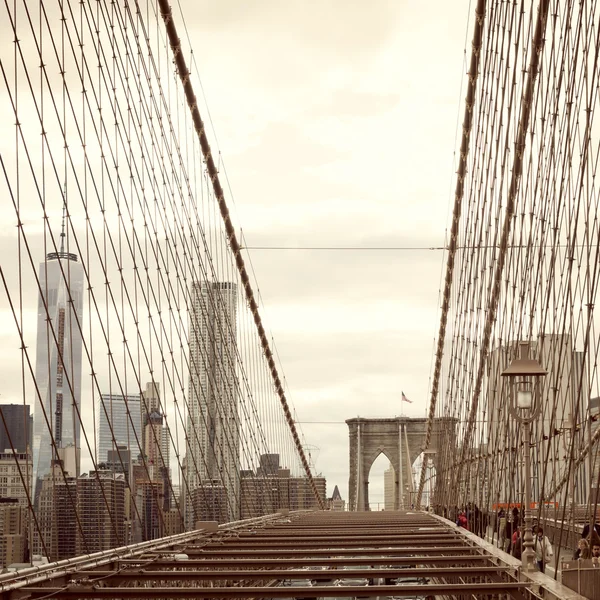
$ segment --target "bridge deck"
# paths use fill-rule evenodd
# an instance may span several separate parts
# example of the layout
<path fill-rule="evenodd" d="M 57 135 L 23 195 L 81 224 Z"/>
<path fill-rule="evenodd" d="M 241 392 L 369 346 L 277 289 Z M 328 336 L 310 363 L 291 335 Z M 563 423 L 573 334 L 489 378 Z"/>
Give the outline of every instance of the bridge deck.
<path fill-rule="evenodd" d="M 526 599 L 542 597 L 540 586 L 544 588 L 544 597 L 574 600 L 582 598 L 541 574 L 526 578 L 520 574 L 518 566 L 492 546 L 437 517 L 417 512 L 304 512 L 288 516 L 276 515 L 268 520 L 222 526 L 215 531 L 200 530 L 195 534 L 166 539 L 99 561 L 91 557 L 74 565 L 58 564 L 28 575 L 27 579 L 3 576 L 0 581 L 4 598 L 188 598 L 349 598 L 401 597 L 426 599 L 462 597 L 467 594 L 483 597 L 502 593 L 504 598 Z"/>

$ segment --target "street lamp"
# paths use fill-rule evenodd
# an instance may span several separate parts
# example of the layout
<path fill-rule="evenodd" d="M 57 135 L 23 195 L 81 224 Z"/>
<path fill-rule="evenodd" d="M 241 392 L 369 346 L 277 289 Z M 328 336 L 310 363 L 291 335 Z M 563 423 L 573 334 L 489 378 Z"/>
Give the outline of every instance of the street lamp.
<path fill-rule="evenodd" d="M 524 524 L 525 529 L 523 540 L 522 567 L 527 571 L 534 570 L 535 555 L 531 519 L 531 475 L 530 454 L 531 424 L 539 415 L 541 406 L 536 397 L 536 391 L 538 380 L 548 373 L 537 360 L 528 358 L 529 343 L 525 342 L 519 342 L 519 354 L 501 374 L 504 377 L 510 378 L 509 383 L 512 389 L 509 395 L 509 411 L 516 421 L 524 426 L 525 495 Z"/>

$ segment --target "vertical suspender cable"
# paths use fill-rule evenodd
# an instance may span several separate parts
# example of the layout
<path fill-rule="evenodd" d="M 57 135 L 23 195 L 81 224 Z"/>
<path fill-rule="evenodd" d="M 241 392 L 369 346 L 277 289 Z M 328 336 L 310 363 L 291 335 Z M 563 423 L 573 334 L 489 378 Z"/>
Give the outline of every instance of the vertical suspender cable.
<path fill-rule="evenodd" d="M 424 446 L 424 451 L 429 448 L 435 414 L 445 340 L 445 334 L 449 310 L 458 234 L 464 190 L 464 182 L 466 174 L 471 132 L 473 120 L 473 111 L 477 81 L 479 73 L 480 53 L 482 42 L 486 8 L 486 0 L 478 0 L 475 12 L 475 27 L 473 37 L 469 71 L 469 79 L 465 105 L 461 145 L 451 229 L 444 287 L 442 307 L 430 401 Z M 424 454 L 422 464 L 419 485 L 416 502 L 416 508 L 420 507 L 427 466 L 427 454 Z"/>
<path fill-rule="evenodd" d="M 324 509 L 324 503 L 318 492 L 298 435 L 265 331 L 259 314 L 258 307 L 230 216 L 206 134 L 204 126 L 190 79 L 190 73 L 187 67 L 185 59 L 181 51 L 181 46 L 168 0 L 157 0 L 165 26 L 177 69 L 191 113 L 215 196 L 217 200 L 229 243 L 232 250 L 248 304 L 253 316 L 264 353 L 270 370 L 274 385 L 280 401 L 298 453 L 314 494 L 319 503 L 321 509 Z"/>
<path fill-rule="evenodd" d="M 487 309 L 487 315 L 480 350 L 478 370 L 465 434 L 462 444 L 461 458 L 458 466 L 459 480 L 465 460 L 474 426 L 488 353 L 488 349 L 494 324 L 496 320 L 496 314 L 501 288 L 501 281 L 512 223 L 515 210 L 516 198 L 520 185 L 527 134 L 533 101 L 533 94 L 538 72 L 538 68 L 545 41 L 545 34 L 549 4 L 549 0 L 542 0 L 539 5 L 526 84 L 523 96 L 515 146 L 515 151 L 511 178 L 504 218 L 491 296 Z"/>

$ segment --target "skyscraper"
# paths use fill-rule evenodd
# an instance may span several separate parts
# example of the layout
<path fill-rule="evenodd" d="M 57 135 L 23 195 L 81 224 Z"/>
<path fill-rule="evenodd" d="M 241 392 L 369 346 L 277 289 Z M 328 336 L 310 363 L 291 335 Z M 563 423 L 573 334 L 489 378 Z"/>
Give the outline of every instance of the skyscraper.
<path fill-rule="evenodd" d="M 190 317 L 189 350 L 189 379 L 186 472 L 188 490 L 186 494 L 186 528 L 192 527 L 191 492 L 205 483 L 212 488 L 218 480 L 226 489 L 229 521 L 239 517 L 239 439 L 238 394 L 236 386 L 236 344 L 237 284 L 229 282 L 197 282 L 192 285 L 192 305 Z"/>
<path fill-rule="evenodd" d="M 131 459 L 136 460 L 141 455 L 158 468 L 169 469 L 169 434 L 160 402 L 160 390 L 158 382 L 146 383 L 145 391 L 141 394 L 102 394 L 97 409 L 98 415 L 98 441 L 97 460 L 104 463 L 107 459 L 109 451 L 114 450 L 119 446 L 126 446 L 131 453 Z"/>
<path fill-rule="evenodd" d="M 149 463 L 165 471 L 166 475 L 170 477 L 170 437 L 163 408 L 160 399 L 160 387 L 158 382 L 148 382 L 140 403 L 141 423 L 141 437 L 143 452 Z"/>
<path fill-rule="evenodd" d="M 79 526 L 76 533 L 76 554 L 99 552 L 116 548 L 125 544 L 127 540 L 125 505 L 125 494 L 126 486 L 124 474 L 114 474 L 107 470 L 100 469 L 80 476 L 76 481 L 77 514 L 79 515 Z"/>
<path fill-rule="evenodd" d="M 117 446 L 126 446 L 131 452 L 131 458 L 136 459 L 141 452 L 140 447 L 142 443 L 141 406 L 140 397 L 137 393 L 124 395 L 114 394 L 102 394 L 97 408 L 98 417 L 98 438 L 97 461 L 106 462 L 108 458 L 108 451 L 117 450 Z"/>
<path fill-rule="evenodd" d="M 35 398 L 33 452 L 34 486 L 36 498 L 43 477 L 51 472 L 51 461 L 58 458 L 57 454 L 76 466 L 76 472 L 71 474 L 75 476 L 79 473 L 80 447 L 80 423 L 76 412 L 80 406 L 81 393 L 82 340 L 81 329 L 83 325 L 83 269 L 76 254 L 64 251 L 64 220 L 60 251 L 49 253 L 39 267 L 40 294 L 38 304 L 37 344 L 36 349 L 36 382 L 39 393 Z M 55 453 L 54 446 L 60 451 Z"/>
<path fill-rule="evenodd" d="M 32 447 L 32 417 L 30 414 L 30 406 L 21 404 L 6 404 L 0 406 L 0 413 L 2 413 L 0 420 L 0 452 L 11 451 L 14 446 L 15 453 L 27 453 L 28 449 Z"/>
<path fill-rule="evenodd" d="M 62 560 L 76 555 L 76 534 L 78 522 L 74 517 L 77 507 L 77 497 L 76 478 L 64 470 L 64 465 L 61 465 L 59 460 L 53 460 L 50 472 L 45 475 L 38 487 L 37 519 L 39 530 L 34 529 L 34 553 L 44 555 L 51 561 Z"/>
<path fill-rule="evenodd" d="M 169 463 L 169 432 L 162 409 L 159 384 L 153 381 L 147 384 L 141 395 L 135 394 L 103 394 L 98 409 L 98 460 L 113 474 L 123 473 L 128 488 L 126 492 L 126 517 L 131 526 L 129 535 L 133 541 L 138 542 L 156 538 L 163 534 L 162 512 L 170 510 L 172 498 Z"/>

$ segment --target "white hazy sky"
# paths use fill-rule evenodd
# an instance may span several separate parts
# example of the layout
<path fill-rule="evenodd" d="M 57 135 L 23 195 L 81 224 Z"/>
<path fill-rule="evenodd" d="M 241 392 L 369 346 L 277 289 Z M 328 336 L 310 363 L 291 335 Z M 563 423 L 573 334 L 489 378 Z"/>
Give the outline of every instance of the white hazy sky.
<path fill-rule="evenodd" d="M 181 7 L 234 198 L 228 197 L 249 246 L 364 246 L 368 247 L 443 246 L 454 187 L 454 157 L 457 117 L 461 124 L 466 48 L 470 49 L 472 9 L 466 0 L 418 2 L 375 0 L 369 3 L 352 0 L 293 1 L 181 0 Z M 327 477 L 329 494 L 336 483 L 347 500 L 348 470 L 348 430 L 343 420 L 353 417 L 388 417 L 400 414 L 423 417 L 427 406 L 434 337 L 437 333 L 440 279 L 446 259 L 441 251 L 367 251 L 253 250 L 250 258 L 260 286 L 263 318 L 274 337 L 297 416 L 308 443 L 319 448 L 311 453 L 318 470 Z M 371 502 L 383 501 L 382 460 L 371 476 Z M 402 390 L 414 403 L 399 405 Z M 181 24 L 177 5 L 173 9 Z M 187 38 L 180 24 L 180 37 Z"/>

